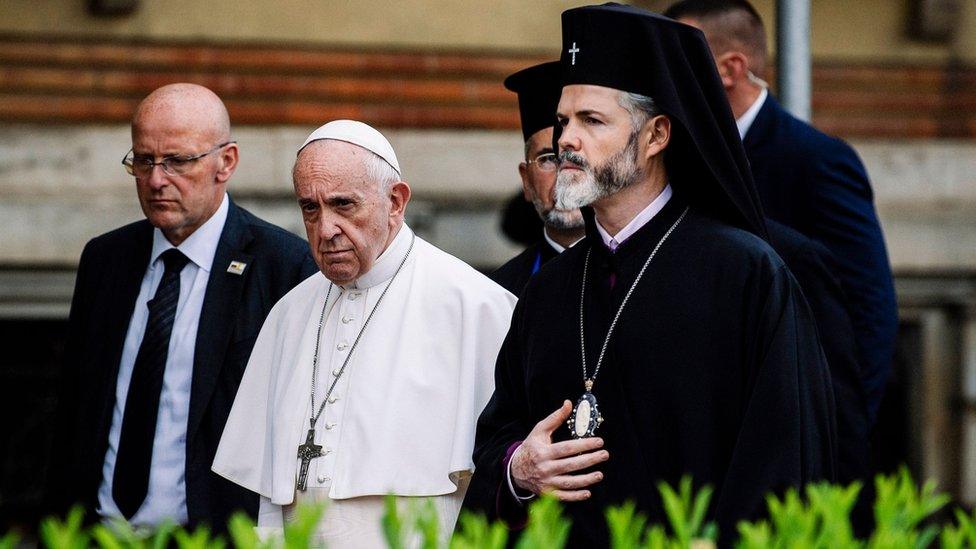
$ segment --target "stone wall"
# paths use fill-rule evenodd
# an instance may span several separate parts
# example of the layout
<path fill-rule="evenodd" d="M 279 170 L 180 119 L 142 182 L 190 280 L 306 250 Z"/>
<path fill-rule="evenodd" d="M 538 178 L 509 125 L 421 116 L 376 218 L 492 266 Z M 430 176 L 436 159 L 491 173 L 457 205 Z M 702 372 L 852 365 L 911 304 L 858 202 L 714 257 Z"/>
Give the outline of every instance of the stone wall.
<path fill-rule="evenodd" d="M 96 126 L 7 124 L 0 127 L 0 267 L 73 266 L 86 240 L 141 216 L 131 179 L 119 162 L 131 144 L 127 126 Z M 852 140 L 870 174 L 894 269 L 901 272 L 976 270 L 976 145 L 965 140 Z M 382 129 L 397 150 L 405 178 L 415 191 L 410 218 L 429 238 L 464 259 L 485 268 L 499 264 L 516 250 L 502 238 L 496 227 L 497 208 L 519 186 L 516 166 L 522 155 L 521 137 L 516 131 Z M 242 126 L 233 132 L 241 147 L 241 163 L 229 186 L 232 195 L 282 226 L 301 234 L 303 229 L 291 196 L 291 169 L 296 149 L 312 127 Z"/>

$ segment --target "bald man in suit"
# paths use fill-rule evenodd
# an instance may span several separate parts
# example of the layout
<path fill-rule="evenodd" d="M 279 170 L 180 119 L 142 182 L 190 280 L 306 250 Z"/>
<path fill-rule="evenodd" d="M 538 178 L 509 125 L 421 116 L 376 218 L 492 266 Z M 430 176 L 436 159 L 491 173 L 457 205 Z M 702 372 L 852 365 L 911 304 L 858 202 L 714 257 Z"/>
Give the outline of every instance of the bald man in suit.
<path fill-rule="evenodd" d="M 256 516 L 258 497 L 209 471 L 216 448 L 255 339 L 266 315 L 281 296 L 316 270 L 303 239 L 261 220 L 234 203 L 225 191 L 238 163 L 239 148 L 232 139 L 228 111 L 212 91 L 193 84 L 170 84 L 151 93 L 138 107 L 132 119 L 132 148 L 122 163 L 132 176 L 145 218 L 90 240 L 82 253 L 72 302 L 60 412 L 64 430 L 57 446 L 68 454 L 50 488 L 61 495 L 60 505 L 81 502 L 94 517 L 121 517 L 136 525 L 155 525 L 168 520 L 191 525 L 207 523 L 220 530 L 231 513 L 240 509 Z"/>

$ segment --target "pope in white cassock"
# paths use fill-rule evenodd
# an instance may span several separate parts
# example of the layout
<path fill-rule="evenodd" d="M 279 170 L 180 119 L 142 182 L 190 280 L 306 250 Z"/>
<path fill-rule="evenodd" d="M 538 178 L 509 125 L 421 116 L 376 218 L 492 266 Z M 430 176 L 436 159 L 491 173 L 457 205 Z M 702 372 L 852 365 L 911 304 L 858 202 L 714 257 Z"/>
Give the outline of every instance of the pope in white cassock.
<path fill-rule="evenodd" d="M 281 527 L 300 502 L 329 502 L 316 540 L 336 547 L 382 547 L 381 523 L 384 495 L 433 497 L 445 539 L 452 530 L 473 468 L 472 455 L 477 418 L 492 394 L 495 358 L 510 324 L 515 297 L 461 261 L 418 238 L 403 220 L 410 193 L 391 145 L 379 132 L 362 122 L 332 121 L 313 132 L 299 150 L 292 178 L 313 255 L 320 269 L 276 303 L 259 333 L 213 463 L 213 471 L 261 495 L 258 527 Z"/>

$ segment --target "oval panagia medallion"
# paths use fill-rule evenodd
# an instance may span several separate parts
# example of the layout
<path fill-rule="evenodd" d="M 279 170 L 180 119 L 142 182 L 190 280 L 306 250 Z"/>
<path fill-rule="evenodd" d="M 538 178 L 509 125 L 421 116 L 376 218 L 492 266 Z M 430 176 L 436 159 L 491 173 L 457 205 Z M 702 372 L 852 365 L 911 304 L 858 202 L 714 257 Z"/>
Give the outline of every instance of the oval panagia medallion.
<path fill-rule="evenodd" d="M 592 412 L 591 403 L 586 399 L 581 399 L 577 406 L 574 425 L 574 433 L 577 438 L 581 438 L 587 436 L 590 426 Z"/>

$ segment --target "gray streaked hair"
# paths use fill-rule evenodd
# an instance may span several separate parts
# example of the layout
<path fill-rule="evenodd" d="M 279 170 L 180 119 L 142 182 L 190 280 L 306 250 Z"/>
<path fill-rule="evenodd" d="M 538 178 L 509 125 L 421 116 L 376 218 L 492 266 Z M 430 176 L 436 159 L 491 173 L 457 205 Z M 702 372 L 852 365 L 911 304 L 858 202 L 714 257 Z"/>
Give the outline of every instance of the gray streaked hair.
<path fill-rule="evenodd" d="M 402 180 L 400 173 L 395 169 L 384 159 L 371 151 L 367 151 L 368 153 L 364 160 L 364 164 L 367 176 L 370 180 L 376 182 L 381 193 L 385 193 L 391 189 L 393 185 Z"/>
<path fill-rule="evenodd" d="M 632 124 L 632 132 L 636 134 L 648 120 L 663 113 L 657 106 L 654 100 L 650 97 L 635 93 L 621 91 L 618 97 L 618 104 L 630 113 Z"/>

